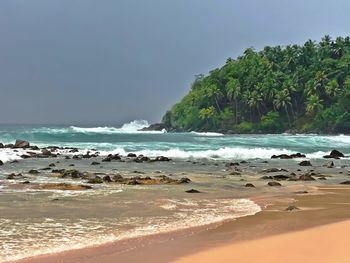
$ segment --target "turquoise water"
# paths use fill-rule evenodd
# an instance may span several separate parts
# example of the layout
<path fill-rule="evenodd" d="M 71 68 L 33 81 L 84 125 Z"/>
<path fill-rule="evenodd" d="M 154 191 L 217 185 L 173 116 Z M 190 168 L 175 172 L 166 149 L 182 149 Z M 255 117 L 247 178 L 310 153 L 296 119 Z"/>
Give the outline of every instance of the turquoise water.
<path fill-rule="evenodd" d="M 23 126 L 19 125 L 13 126 L 0 125 L 0 142 L 7 143 L 13 143 L 18 138 L 27 140 L 34 144 L 41 146 L 46 146 L 51 145 L 77 147 L 83 149 L 95 149 L 106 153 L 110 152 L 124 154 L 131 152 L 152 156 L 162 155 L 174 158 L 179 158 L 238 159 L 269 158 L 274 154 L 301 152 L 307 154 L 309 158 L 320 158 L 334 148 L 338 149 L 346 154 L 350 154 L 350 136 L 341 135 L 335 136 L 301 135 L 290 135 L 286 134 L 276 135 L 224 135 L 217 133 L 166 133 L 166 131 L 142 132 L 137 130 L 148 125 L 147 121 L 135 121 L 130 123 L 125 124 L 121 127 L 86 127 L 64 126 Z"/>

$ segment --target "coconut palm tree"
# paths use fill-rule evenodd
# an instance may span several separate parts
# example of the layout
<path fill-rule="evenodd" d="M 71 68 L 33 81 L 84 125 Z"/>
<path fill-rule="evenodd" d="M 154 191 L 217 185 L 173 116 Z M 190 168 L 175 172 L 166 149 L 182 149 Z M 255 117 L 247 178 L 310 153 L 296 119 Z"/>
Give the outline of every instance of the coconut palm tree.
<path fill-rule="evenodd" d="M 308 97 L 306 104 L 306 111 L 309 115 L 310 114 L 314 113 L 323 108 L 322 102 L 324 101 L 320 99 L 318 95 L 310 95 L 312 96 Z"/>
<path fill-rule="evenodd" d="M 277 109 L 284 108 L 285 111 L 288 119 L 289 124 L 291 123 L 290 118 L 290 116 L 288 110 L 288 105 L 292 104 L 291 103 L 291 98 L 288 90 L 287 89 L 283 89 L 283 90 L 278 91 L 275 96 L 275 98 L 273 102 L 275 106 Z"/>
<path fill-rule="evenodd" d="M 228 98 L 231 102 L 233 99 L 235 106 L 235 124 L 237 124 L 238 120 L 238 99 L 241 94 L 241 89 L 239 80 L 231 78 L 230 78 L 226 85 L 226 89 Z"/>

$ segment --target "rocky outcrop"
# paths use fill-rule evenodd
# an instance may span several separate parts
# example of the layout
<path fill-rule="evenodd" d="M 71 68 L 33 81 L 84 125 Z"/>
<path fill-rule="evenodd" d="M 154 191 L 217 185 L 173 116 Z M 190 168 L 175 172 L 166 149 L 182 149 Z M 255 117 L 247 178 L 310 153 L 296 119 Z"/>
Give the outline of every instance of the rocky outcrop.
<path fill-rule="evenodd" d="M 295 153 L 297 154 L 293 154 L 289 155 L 287 154 L 275 155 L 271 156 L 271 159 L 288 159 L 299 158 L 303 158 L 307 157 L 305 155 L 300 153 Z"/>
<path fill-rule="evenodd" d="M 344 154 L 337 150 L 332 150 L 330 154 L 328 155 L 323 156 L 324 158 L 328 158 L 339 159 L 343 157 L 345 157 Z"/>
<path fill-rule="evenodd" d="M 195 189 L 191 189 L 184 192 L 189 193 L 199 193 L 201 192 Z"/>
<path fill-rule="evenodd" d="M 280 183 L 272 181 L 273 182 L 268 182 L 268 186 L 274 186 L 272 187 L 278 186 L 282 186 Z"/>
<path fill-rule="evenodd" d="M 22 140 L 17 139 L 13 147 L 14 148 L 28 148 L 30 147 L 30 143 L 28 141 Z"/>
<path fill-rule="evenodd" d="M 310 161 L 303 161 L 298 164 L 301 166 L 312 166 L 312 165 Z"/>
<path fill-rule="evenodd" d="M 246 187 L 255 188 L 255 185 L 251 183 L 248 183 L 244 186 Z"/>
<path fill-rule="evenodd" d="M 161 123 L 154 123 L 156 124 L 151 124 L 150 126 L 140 129 L 140 131 L 161 131 L 167 128 L 165 124 Z"/>

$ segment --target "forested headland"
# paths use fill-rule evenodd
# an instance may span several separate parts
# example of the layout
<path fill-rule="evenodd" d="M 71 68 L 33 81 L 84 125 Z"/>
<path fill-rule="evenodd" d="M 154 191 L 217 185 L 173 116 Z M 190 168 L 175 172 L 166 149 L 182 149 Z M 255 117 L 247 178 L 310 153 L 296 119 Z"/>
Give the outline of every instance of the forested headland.
<path fill-rule="evenodd" d="M 334 40 L 329 36 L 325 36 L 319 43 L 309 40 L 303 45 L 295 45 L 267 47 L 260 51 L 256 51 L 252 48 L 246 49 L 243 55 L 235 59 L 229 58 L 221 68 L 214 69 L 207 75 L 197 75 L 188 94 L 181 101 L 177 103 L 164 115 L 162 122 L 168 129 L 176 131 L 216 131 L 232 133 L 279 133 L 287 131 L 299 132 L 344 133 L 350 133 L 350 37 L 338 37 Z"/>

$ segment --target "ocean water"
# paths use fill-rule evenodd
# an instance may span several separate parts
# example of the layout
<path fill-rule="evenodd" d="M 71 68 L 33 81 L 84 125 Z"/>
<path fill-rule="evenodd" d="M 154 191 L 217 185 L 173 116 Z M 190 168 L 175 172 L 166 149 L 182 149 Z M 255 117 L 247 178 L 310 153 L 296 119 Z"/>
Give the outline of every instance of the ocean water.
<path fill-rule="evenodd" d="M 274 154 L 301 152 L 307 154 L 309 158 L 320 158 L 334 148 L 350 155 L 350 136 L 343 135 L 331 136 L 305 135 L 290 135 L 286 134 L 276 135 L 225 135 L 218 133 L 199 133 L 195 132 L 185 133 L 168 133 L 164 130 L 143 132 L 138 130 L 148 126 L 148 121 L 140 120 L 124 124 L 122 127 L 95 127 L 55 126 L 36 127 L 26 126 L 0 126 L 0 142 L 7 143 L 13 143 L 16 138 L 25 139 L 38 146 L 47 146 L 51 145 L 75 147 L 86 150 L 95 149 L 104 153 L 119 153 L 123 155 L 131 152 L 152 157 L 162 155 L 173 158 L 184 159 L 238 159 L 269 158 Z M 3 149 L 0 153 L 0 160 L 7 161 L 17 158 L 10 152 Z"/>
<path fill-rule="evenodd" d="M 214 224 L 244 216 L 252 215 L 262 210 L 259 205 L 251 201 L 251 197 L 263 193 L 274 193 L 275 189 L 266 187 L 266 182 L 260 180 L 260 171 L 272 166 L 284 167 L 298 174 L 295 160 L 269 160 L 268 164 L 262 160 L 270 159 L 271 155 L 276 154 L 302 152 L 315 164 L 322 168 L 322 156 L 334 148 L 340 150 L 346 155 L 350 155 L 350 136 L 341 135 L 335 136 L 300 135 L 225 135 L 218 133 L 168 133 L 164 131 L 142 132 L 138 130 L 149 125 L 146 121 L 134 121 L 119 127 L 35 126 L 15 125 L 0 125 L 0 143 L 14 143 L 15 139 L 24 139 L 41 147 L 53 145 L 57 146 L 78 147 L 82 153 L 93 149 L 104 155 L 111 153 L 118 153 L 124 155 L 131 152 L 152 157 L 162 155 L 172 158 L 171 162 L 140 163 L 128 162 L 103 163 L 99 166 L 91 166 L 92 161 L 101 161 L 103 157 L 79 160 L 65 159 L 63 155 L 72 153 L 62 151 L 63 157 L 44 159 L 21 159 L 20 155 L 26 152 L 25 150 L 0 149 L 0 158 L 5 164 L 0 167 L 0 262 L 44 254 L 99 245 L 114 241 L 120 241 L 183 229 Z M 86 184 L 86 180 L 81 179 L 59 178 L 52 175 L 50 170 L 42 170 L 51 163 L 55 163 L 55 169 L 77 169 L 82 172 L 113 175 L 119 173 L 125 177 L 142 176 L 156 177 L 165 175 L 176 179 L 187 177 L 191 179 L 191 183 L 182 185 L 160 185 L 154 186 L 109 184 L 93 185 L 93 189 L 85 191 L 40 190 L 34 186 L 46 183 Z M 237 161 L 245 159 L 249 162 L 240 165 L 241 175 L 231 175 L 225 166 L 226 161 Z M 349 175 L 345 173 L 338 177 L 331 176 L 335 169 L 321 171 L 330 176 L 325 183 L 338 183 Z M 349 166 L 350 162 L 348 158 L 335 161 L 336 167 Z M 10 173 L 22 173 L 23 179 L 6 179 Z M 249 190 L 243 187 L 245 181 L 253 182 L 257 187 Z M 201 194 L 189 194 L 184 192 L 192 188 L 200 190 Z M 41 172 L 36 175 L 28 174 L 30 169 L 36 169 Z M 31 184 L 21 184 L 25 180 L 29 180 Z M 11 160 L 20 160 L 13 164 Z"/>

